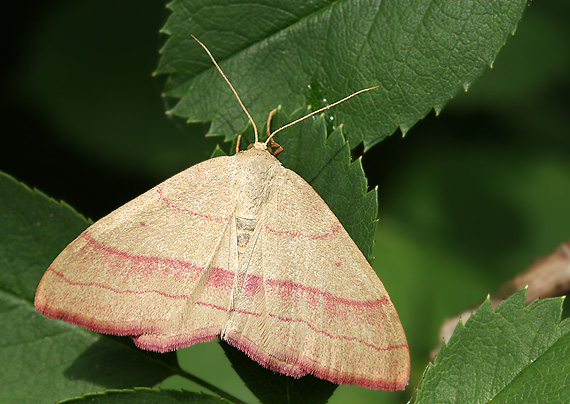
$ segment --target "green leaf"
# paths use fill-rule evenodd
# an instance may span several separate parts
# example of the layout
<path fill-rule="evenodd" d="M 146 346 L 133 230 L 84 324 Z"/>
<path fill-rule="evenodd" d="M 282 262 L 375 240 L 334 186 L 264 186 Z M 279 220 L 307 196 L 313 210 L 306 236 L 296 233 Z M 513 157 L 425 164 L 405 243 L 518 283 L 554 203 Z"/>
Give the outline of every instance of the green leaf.
<path fill-rule="evenodd" d="M 567 332 L 551 346 L 528 368 L 520 372 L 508 388 L 503 390 L 493 399 L 493 403 L 502 404 L 506 404 L 515 402 L 536 403 L 566 403 L 570 396 L 570 383 L 567 378 L 570 373 L 570 333 Z"/>
<path fill-rule="evenodd" d="M 214 150 L 211 155 L 211 158 L 213 158 L 221 156 L 227 156 L 227 155 L 219 145 L 216 145 L 215 149 Z"/>
<path fill-rule="evenodd" d="M 168 390 L 154 390 L 147 388 L 134 388 L 136 389 L 114 390 L 109 390 L 101 393 L 87 394 L 77 398 L 61 401 L 61 404 L 77 403 L 81 404 L 86 402 L 98 404 L 159 404 L 214 404 L 227 403 L 229 402 L 213 396 L 204 394 L 188 392 Z"/>
<path fill-rule="evenodd" d="M 212 121 L 210 134 L 225 135 L 227 140 L 244 128 L 247 120 L 233 96 L 203 50 L 190 36 L 195 35 L 208 47 L 234 85 L 256 121 L 261 122 L 269 111 L 280 104 L 290 111 L 304 104 L 317 108 L 366 87 L 379 85 L 379 89 L 334 108 L 335 121 L 346 124 L 349 142 L 354 146 L 363 140 L 366 150 L 399 128 L 405 133 L 434 107 L 438 113 L 460 88 L 467 89 L 486 67 L 491 65 L 509 35 L 513 34 L 528 0 L 441 1 L 425 0 L 416 1 L 366 2 L 343 0 L 298 1 L 255 3 L 233 0 L 209 1 L 175 0 L 168 5 L 172 13 L 162 31 L 170 36 L 162 52 L 162 57 L 157 72 L 170 75 L 166 91 L 167 96 L 180 98 L 171 112 L 194 122 Z"/>
<path fill-rule="evenodd" d="M 526 288 L 504 301 L 493 311 L 489 298 L 484 302 L 475 314 L 470 317 L 464 326 L 458 325 L 448 344 L 443 346 L 433 364 L 429 366 L 418 391 L 415 403 L 422 404 L 435 403 L 439 404 L 463 402 L 492 403 L 564 403 L 570 395 L 570 382 L 567 376 L 570 371 L 570 353 L 569 344 L 570 320 L 560 321 L 563 298 L 538 300 L 526 306 Z"/>
<path fill-rule="evenodd" d="M 62 321 L 49 319 L 34 311 L 33 302 L 36 288 L 44 272 L 52 261 L 63 248 L 86 228 L 89 223 L 66 204 L 55 202 L 38 191 L 33 191 L 4 174 L 0 173 L 0 322 L 3 328 L 0 334 L 0 362 L 4 371 L 0 373 L 0 402 L 36 403 L 48 402 L 100 389 L 152 385 L 179 371 L 174 353 L 161 355 L 139 350 L 129 339 L 100 335 Z"/>

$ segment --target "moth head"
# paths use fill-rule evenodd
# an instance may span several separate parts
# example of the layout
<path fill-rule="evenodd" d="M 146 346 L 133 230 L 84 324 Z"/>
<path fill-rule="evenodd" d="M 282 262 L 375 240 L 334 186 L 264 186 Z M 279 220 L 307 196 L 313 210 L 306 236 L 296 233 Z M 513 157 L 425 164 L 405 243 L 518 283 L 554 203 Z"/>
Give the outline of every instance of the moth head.
<path fill-rule="evenodd" d="M 253 149 L 258 150 L 265 151 L 275 157 L 278 154 L 283 150 L 281 146 L 275 142 L 273 140 L 272 144 L 273 148 L 270 146 L 268 146 L 266 142 L 262 142 L 256 141 L 256 142 L 248 145 L 247 150 Z M 238 143 L 238 147 L 235 153 L 239 152 L 239 143 Z M 239 136 L 238 138 L 238 142 L 239 142 Z"/>
<path fill-rule="evenodd" d="M 269 151 L 271 154 L 271 152 L 272 151 L 268 150 L 268 146 L 263 142 L 256 141 L 256 142 L 249 145 L 248 144 L 247 150 L 253 149 L 260 150 Z"/>

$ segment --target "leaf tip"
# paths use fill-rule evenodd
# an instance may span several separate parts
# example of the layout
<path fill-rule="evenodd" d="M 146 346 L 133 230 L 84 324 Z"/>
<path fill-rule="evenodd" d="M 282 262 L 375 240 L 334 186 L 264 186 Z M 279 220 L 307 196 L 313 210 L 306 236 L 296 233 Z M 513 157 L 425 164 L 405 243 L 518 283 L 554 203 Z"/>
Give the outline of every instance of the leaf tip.
<path fill-rule="evenodd" d="M 410 126 L 406 124 L 401 124 L 399 127 L 402 134 L 402 137 L 403 139 L 409 130 L 410 128 Z"/>

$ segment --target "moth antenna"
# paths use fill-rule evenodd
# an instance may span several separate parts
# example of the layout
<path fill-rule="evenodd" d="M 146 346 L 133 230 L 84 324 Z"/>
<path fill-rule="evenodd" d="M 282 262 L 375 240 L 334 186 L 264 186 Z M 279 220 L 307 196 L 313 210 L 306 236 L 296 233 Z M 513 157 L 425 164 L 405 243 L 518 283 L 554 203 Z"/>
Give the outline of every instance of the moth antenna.
<path fill-rule="evenodd" d="M 276 108 L 270 112 L 267 122 L 267 136 L 269 141 L 270 139 L 271 143 L 271 147 L 276 149 L 271 153 L 273 156 L 277 156 L 281 151 L 282 153 L 283 149 L 271 136 L 271 132 L 270 129 L 272 117 L 276 113 L 278 109 Z M 267 147 L 267 141 L 265 144 L 266 144 Z"/>
<path fill-rule="evenodd" d="M 209 56 L 218 71 L 229 86 L 252 125 L 254 130 L 255 142 L 258 142 L 258 131 L 255 123 L 248 111 L 242 102 L 237 92 L 229 80 L 220 67 L 211 53 L 208 48 L 193 35 L 191 35 L 194 40 L 204 49 Z"/>
<path fill-rule="evenodd" d="M 277 133 L 304 120 L 312 116 L 337 105 L 361 93 L 369 91 L 377 88 L 380 86 L 376 86 L 368 88 L 362 89 L 348 96 L 329 105 L 319 109 L 304 116 L 290 123 L 285 125 L 271 133 L 265 143 L 267 144 L 275 135 Z"/>
<path fill-rule="evenodd" d="M 239 134 L 236 142 L 236 155 L 239 151 L 239 149 L 241 138 L 241 136 L 243 135 Z"/>
<path fill-rule="evenodd" d="M 268 138 L 270 137 L 271 133 L 270 126 L 273 115 L 277 112 L 277 107 L 270 112 L 270 113 L 268 117 L 267 124 L 267 134 Z"/>

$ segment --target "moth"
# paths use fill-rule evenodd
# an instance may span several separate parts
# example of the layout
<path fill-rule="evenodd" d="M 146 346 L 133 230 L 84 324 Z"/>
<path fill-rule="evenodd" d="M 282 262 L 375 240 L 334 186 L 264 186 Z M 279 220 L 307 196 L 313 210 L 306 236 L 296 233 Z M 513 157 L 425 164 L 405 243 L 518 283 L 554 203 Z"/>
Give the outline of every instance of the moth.
<path fill-rule="evenodd" d="M 311 186 L 296 173 L 284 167 L 266 148 L 276 131 L 264 142 L 259 142 L 255 124 L 234 89 L 206 47 L 198 39 L 234 93 L 254 127 L 256 140 L 252 147 L 234 155 L 213 158 L 191 167 L 160 184 L 96 222 L 69 244 L 47 269 L 38 287 L 35 298 L 35 309 L 48 317 L 64 320 L 98 332 L 130 336 L 139 348 L 163 352 L 218 338 L 238 348 L 265 367 L 293 377 L 309 374 L 337 383 L 355 384 L 374 389 L 403 389 L 407 384 L 410 366 L 409 351 L 404 332 L 393 304 L 381 281 L 334 214 Z M 319 113 L 337 102 L 306 116 Z"/>

